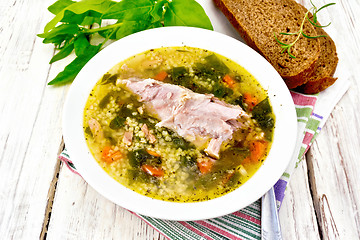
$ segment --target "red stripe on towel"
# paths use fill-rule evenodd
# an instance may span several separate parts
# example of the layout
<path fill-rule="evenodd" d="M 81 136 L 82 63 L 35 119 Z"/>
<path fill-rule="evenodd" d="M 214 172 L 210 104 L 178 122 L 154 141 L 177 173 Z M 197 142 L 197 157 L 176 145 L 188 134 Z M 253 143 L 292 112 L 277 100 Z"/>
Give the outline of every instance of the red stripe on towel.
<path fill-rule="evenodd" d="M 180 221 L 179 223 L 190 230 L 199 235 L 209 240 L 214 240 L 214 239 L 210 237 L 204 233 L 203 233 L 197 229 L 191 226 L 191 225 L 184 221 Z"/>
<path fill-rule="evenodd" d="M 61 156 L 59 156 L 59 159 L 64 162 L 70 171 L 80 176 L 81 178 L 82 176 L 69 165 L 69 162 L 72 163 L 68 158 Z"/>
<path fill-rule="evenodd" d="M 261 221 L 260 220 L 250 216 L 239 211 L 232 213 L 234 215 L 245 219 L 252 222 L 253 223 L 259 225 L 261 225 Z"/>
<path fill-rule="evenodd" d="M 308 145 L 310 144 L 312 139 L 314 135 L 312 133 L 306 132 L 304 138 L 302 142 L 303 144 Z"/>
<path fill-rule="evenodd" d="M 205 227 L 209 228 L 209 229 L 218 233 L 231 239 L 232 240 L 243 240 L 237 236 L 236 236 L 232 234 L 227 231 L 213 225 L 205 221 L 201 220 L 202 221 L 194 221 L 197 223 Z"/>
<path fill-rule="evenodd" d="M 290 91 L 290 93 L 293 99 L 295 105 L 303 106 L 307 106 L 309 105 L 314 106 L 316 102 L 317 98 L 318 97 L 305 95 Z"/>

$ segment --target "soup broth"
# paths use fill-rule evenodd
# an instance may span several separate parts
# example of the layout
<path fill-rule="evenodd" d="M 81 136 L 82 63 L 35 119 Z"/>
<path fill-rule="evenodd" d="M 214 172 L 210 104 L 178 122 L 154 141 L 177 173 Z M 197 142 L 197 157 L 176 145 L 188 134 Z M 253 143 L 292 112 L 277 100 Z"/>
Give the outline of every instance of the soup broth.
<path fill-rule="evenodd" d="M 259 168 L 266 157 L 271 147 L 275 118 L 266 92 L 250 73 L 233 61 L 211 51 L 189 47 L 165 47 L 151 50 L 135 55 L 116 65 L 99 80 L 91 92 L 84 111 L 84 132 L 89 149 L 101 167 L 112 177 L 120 183 L 136 192 L 149 197 L 167 201 L 184 202 L 204 201 L 221 196 L 237 188 L 247 181 Z M 205 135 L 199 136 L 195 130 L 192 136 L 181 134 L 177 127 L 167 127 L 160 111 L 144 100 L 146 93 L 142 90 L 135 92 L 128 83 L 140 84 L 147 80 L 151 87 L 157 86 L 161 90 L 169 88 L 186 93 L 188 97 L 175 104 L 192 99 L 210 99 L 209 103 L 225 109 L 244 112 L 244 116 L 232 121 L 224 121 L 234 130 L 230 138 L 218 136 L 222 140 L 218 153 L 209 147 L 214 143 L 211 136 Z M 206 109 L 199 109 L 203 114 L 198 118 L 206 119 Z M 172 101 L 170 96 L 163 101 Z M 209 119 L 212 112 L 209 107 Z M 204 131 L 212 127 L 212 123 Z M 180 106 L 187 106 L 187 102 Z"/>

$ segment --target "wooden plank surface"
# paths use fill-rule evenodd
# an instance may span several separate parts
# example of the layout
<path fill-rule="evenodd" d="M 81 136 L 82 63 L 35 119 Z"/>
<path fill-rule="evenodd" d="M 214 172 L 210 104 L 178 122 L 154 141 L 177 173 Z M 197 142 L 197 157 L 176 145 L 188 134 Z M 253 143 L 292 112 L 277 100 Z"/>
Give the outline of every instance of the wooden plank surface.
<path fill-rule="evenodd" d="M 360 99 L 359 94 L 360 87 L 358 81 L 360 74 L 360 32 L 359 19 L 360 5 L 359 1 L 336 1 L 338 5 L 328 8 L 324 16 L 329 18 L 332 23 L 328 30 L 336 44 L 339 57 L 339 68 L 343 68 L 343 74 L 350 73 L 349 76 L 340 75 L 339 78 L 345 77 L 349 77 L 351 82 L 351 86 L 347 93 L 334 109 L 320 135 L 310 150 L 307 155 L 307 163 L 309 171 L 309 179 L 312 192 L 312 196 L 321 234 L 323 239 L 360 239 L 360 184 L 360 162 L 357 160 L 360 155 L 360 144 L 359 129 L 360 123 L 358 117 L 360 107 L 359 106 Z M 319 5 L 325 4 L 328 1 L 319 1 Z"/>
<path fill-rule="evenodd" d="M 359 210 L 360 196 L 360 165 L 359 161 L 350 161 L 350 159 L 357 159 L 360 153 L 359 149 L 360 143 L 358 134 L 358 130 L 351 130 L 346 126 L 356 126 L 356 121 L 355 114 L 348 101 L 346 108 L 343 104 L 348 96 L 335 108 L 326 125 L 322 130 L 324 134 L 320 135 L 318 139 L 312 147 L 308 155 L 308 161 L 310 180 L 312 188 L 315 207 L 322 232 L 325 239 L 356 239 L 360 234 L 360 214 Z M 336 116 L 336 121 L 333 117 Z"/>
<path fill-rule="evenodd" d="M 286 190 L 286 195 L 279 212 L 279 216 L 281 225 L 283 239 L 320 239 L 320 235 L 319 231 L 316 217 L 314 209 L 312 195 L 309 184 L 308 179 L 308 171 L 307 166 L 303 159 L 303 164 L 300 164 L 297 170 L 293 175 L 291 179 L 290 183 Z"/>
<path fill-rule="evenodd" d="M 44 217 L 50 183 L 53 177 L 57 161 L 56 157 L 61 139 L 60 115 L 64 97 L 66 88 L 47 88 L 46 83 L 50 67 L 48 60 L 54 53 L 53 47 L 44 46 L 36 36 L 42 29 L 44 25 L 49 19 L 49 15 L 43 13 L 51 1 L 1 1 L 0 38 L 0 137 L 0 233 L 1 239 L 38 239 L 44 222 Z"/>
<path fill-rule="evenodd" d="M 46 82 L 52 78 L 67 64 L 69 60 L 50 65 L 48 61 L 54 53 L 53 47 L 41 44 L 41 39 L 35 37 L 52 17 L 45 9 L 54 1 L 50 0 L 25 1 L 17 0 L 0 1 L 0 175 L 0 239 L 110 239 L 165 239 L 160 234 L 126 210 L 108 201 L 86 184 L 81 177 L 73 174 L 57 160 L 58 151 L 62 148 L 61 113 L 68 86 L 56 87 L 47 87 Z M 350 79 L 352 86 L 336 107 L 301 165 L 290 181 L 280 213 L 280 218 L 284 239 L 360 239 L 360 160 L 359 114 L 360 108 L 360 87 L 358 81 L 360 74 L 360 3 L 356 0 L 338 0 L 336 6 L 323 10 L 321 15 L 325 20 L 329 19 L 332 23 L 328 31 L 336 43 L 340 60 L 340 66 Z M 320 6 L 329 1 L 319 0 L 314 3 Z M 301 0 L 307 7 L 310 2 Z M 225 19 L 214 14 L 213 18 Z M 232 31 L 227 33 L 236 37 Z"/>
<path fill-rule="evenodd" d="M 93 189 L 79 176 L 71 172 L 66 166 L 62 166 L 59 175 L 59 180 L 57 184 L 55 197 L 47 235 L 48 239 L 140 239 L 164 239 L 161 235 L 152 228 L 136 216 L 106 199 L 99 194 Z"/>

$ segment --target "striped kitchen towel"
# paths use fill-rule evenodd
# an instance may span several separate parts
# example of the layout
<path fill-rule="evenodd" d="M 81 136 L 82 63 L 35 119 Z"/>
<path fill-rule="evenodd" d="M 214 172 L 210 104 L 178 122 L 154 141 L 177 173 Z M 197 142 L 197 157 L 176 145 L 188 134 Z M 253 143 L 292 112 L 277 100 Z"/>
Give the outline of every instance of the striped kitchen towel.
<path fill-rule="evenodd" d="M 139 217 L 167 238 L 173 240 L 181 240 L 185 239 L 192 240 L 201 240 L 246 239 L 261 239 L 261 203 L 260 199 L 247 207 L 231 214 L 216 218 L 197 221 L 172 221 L 153 218 L 133 213 Z M 324 92 L 317 95 L 307 95 L 291 92 L 296 109 L 298 125 L 298 136 L 295 150 L 291 161 L 288 167 L 282 176 L 274 186 L 278 207 L 280 207 L 284 197 L 286 188 L 292 174 L 297 167 L 306 152 L 324 125 L 333 108 L 344 94 L 349 86 L 348 81 L 338 81 L 333 86 Z M 77 174 L 76 168 L 72 162 L 68 153 L 64 150 L 59 157 L 69 168 L 73 172 Z"/>

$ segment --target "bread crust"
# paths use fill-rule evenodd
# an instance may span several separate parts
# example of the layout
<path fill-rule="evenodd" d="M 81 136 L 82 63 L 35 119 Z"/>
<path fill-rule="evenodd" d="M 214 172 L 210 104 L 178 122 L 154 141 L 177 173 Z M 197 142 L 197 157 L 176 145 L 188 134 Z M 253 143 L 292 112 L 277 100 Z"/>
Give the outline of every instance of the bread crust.
<path fill-rule="evenodd" d="M 252 33 L 249 29 L 255 31 L 259 29 L 246 27 L 246 20 L 242 19 L 242 15 L 250 15 L 250 17 L 254 15 L 248 11 L 242 12 L 238 9 L 243 7 L 246 8 L 248 4 L 251 10 L 255 7 L 266 12 L 269 9 L 262 9 L 261 4 L 269 3 L 274 5 L 275 9 L 291 5 L 291 8 L 285 9 L 291 11 L 295 9 L 298 13 L 294 21 L 299 26 L 298 18 L 302 19 L 307 10 L 304 6 L 292 0 L 265 0 L 254 2 L 256 0 L 214 0 L 215 4 L 224 14 L 239 33 L 249 46 L 258 52 L 266 58 L 280 74 L 289 89 L 293 89 L 308 94 L 313 94 L 324 90 L 333 84 L 337 80 L 333 76 L 337 66 L 338 60 L 335 44 L 329 35 L 321 28 L 311 26 L 306 22 L 307 28 L 312 30 L 312 34 L 305 33 L 310 36 L 323 35 L 327 37 L 315 38 L 316 44 L 312 46 L 313 48 L 306 49 L 306 51 L 313 51 L 314 54 L 310 54 L 311 60 L 306 62 L 306 64 L 302 64 L 299 70 L 295 65 L 293 71 L 283 72 L 281 68 L 286 68 L 290 65 L 282 66 L 282 59 L 276 58 L 263 48 L 266 46 L 275 47 L 273 43 L 275 40 L 273 35 L 267 35 L 266 42 L 272 42 L 272 44 L 267 45 L 259 41 L 259 36 L 262 37 L 262 35 Z M 289 33 L 289 28 L 291 17 L 287 16 L 287 20 L 279 23 L 277 30 L 285 28 Z M 274 22 L 263 20 L 264 25 L 269 24 L 272 28 Z M 276 43 L 277 47 L 276 51 L 281 52 L 280 44 Z M 284 55 L 290 58 L 285 52 L 280 58 L 284 58 Z M 292 59 L 285 59 L 285 64 L 290 61 Z M 314 41 L 314 39 L 306 39 L 309 41 Z M 313 17 L 309 12 L 309 18 Z M 318 21 L 317 25 L 322 25 Z M 279 39 L 284 42 L 283 38 Z M 291 40 L 287 42 L 293 42 Z M 301 18 L 297 16 L 302 16 Z"/>
<path fill-rule="evenodd" d="M 302 41 L 306 41 L 311 42 L 311 52 L 307 58 L 302 58 L 300 53 L 297 59 L 290 58 L 287 53 L 280 54 L 282 50 L 280 46 L 275 40 L 272 29 L 266 31 L 273 33 L 270 36 L 269 32 L 264 38 L 266 37 L 266 42 L 260 42 L 256 35 L 263 36 L 249 31 L 249 27 L 245 26 L 241 14 L 247 14 L 237 10 L 252 1 L 250 0 L 246 1 L 240 0 L 214 0 L 217 7 L 221 10 L 231 23 L 235 27 L 247 44 L 266 58 L 281 75 L 289 89 L 292 89 L 304 84 L 309 80 L 316 67 L 316 63 L 319 57 L 320 51 L 320 44 L 318 39 L 310 39 L 300 38 L 299 42 Z M 280 3 L 293 8 L 290 9 L 296 9 L 296 14 L 303 17 L 307 10 L 303 7 L 292 0 L 284 0 L 280 1 L 272 0 L 270 1 L 257 1 L 256 5 L 260 4 L 263 2 L 270 2 L 281 8 Z M 268 28 L 275 28 L 274 32 L 278 32 L 285 31 L 288 27 L 285 25 L 286 21 L 278 21 L 278 26 L 272 26 L 273 22 L 268 23 L 265 20 L 266 24 L 272 25 Z M 310 35 L 315 35 L 315 30 L 309 22 L 307 26 Z M 277 57 L 270 53 L 269 52 L 269 48 L 265 48 L 270 41 L 271 52 L 272 51 L 277 53 Z M 300 26 L 302 19 L 299 18 L 296 24 Z M 279 36 L 280 40 L 282 41 L 288 36 Z M 301 66 L 294 61 L 300 61 L 301 59 L 305 60 L 301 62 Z M 259 11 L 269 11 L 266 9 L 261 9 L 261 4 L 259 7 Z M 252 17 L 254 13 L 249 13 Z M 296 48 L 295 44 L 292 48 Z M 249 16 L 245 16 L 246 19 Z M 284 29 L 279 31 L 278 29 Z M 295 52 L 298 49 L 294 49 Z M 299 49 L 300 52 L 303 49 Z"/>
<path fill-rule="evenodd" d="M 320 58 L 317 62 L 317 66 L 316 66 L 315 70 L 307 83 L 299 87 L 297 90 L 304 93 L 309 94 L 313 94 L 318 93 L 324 90 L 333 84 L 337 79 L 333 77 L 338 63 L 338 58 L 335 43 L 327 33 L 321 28 L 316 28 L 318 35 L 325 35 L 326 37 L 320 38 L 321 50 Z M 321 25 L 320 23 L 317 24 Z"/>
<path fill-rule="evenodd" d="M 308 94 L 315 94 L 320 92 L 324 90 L 333 84 L 334 84 L 337 79 L 338 78 L 335 78 L 327 76 L 316 80 L 317 81 L 308 82 L 297 89 L 300 92 Z"/>

